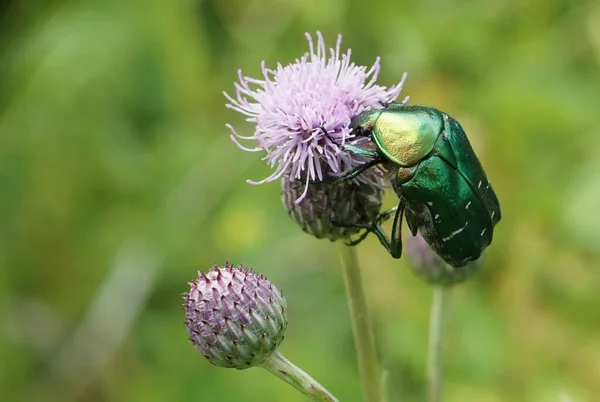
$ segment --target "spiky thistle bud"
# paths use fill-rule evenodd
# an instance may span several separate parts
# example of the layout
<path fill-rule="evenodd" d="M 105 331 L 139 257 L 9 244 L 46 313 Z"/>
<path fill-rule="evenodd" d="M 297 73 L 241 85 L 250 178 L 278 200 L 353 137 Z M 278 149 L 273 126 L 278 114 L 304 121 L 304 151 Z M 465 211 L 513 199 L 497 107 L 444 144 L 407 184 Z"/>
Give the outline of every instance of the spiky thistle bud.
<path fill-rule="evenodd" d="M 208 273 L 199 272 L 198 278 L 189 283 L 190 291 L 184 295 L 186 322 L 189 338 L 197 349 L 214 365 L 229 368 L 244 369 L 262 364 L 267 358 L 273 354 L 284 339 L 284 333 L 287 326 L 287 303 L 282 293 L 263 276 L 255 273 L 241 266 L 237 267 L 228 263 L 222 268 L 215 264 Z"/>
<path fill-rule="evenodd" d="M 359 232 L 361 228 L 339 226 L 334 223 L 353 224 L 369 224 L 377 217 L 381 209 L 383 193 L 381 175 L 373 170 L 363 173 L 364 179 L 374 183 L 358 183 L 352 181 L 334 185 L 320 184 L 309 185 L 303 200 L 299 203 L 295 202 L 305 190 L 305 184 L 301 181 L 292 179 L 286 174 L 282 179 L 282 201 L 291 219 L 295 222 L 306 232 L 318 238 L 327 238 L 333 241 L 340 239 L 344 240 Z"/>
<path fill-rule="evenodd" d="M 415 236 L 409 235 L 404 237 L 404 255 L 412 269 L 417 275 L 432 284 L 449 286 L 463 282 L 472 277 L 482 266 L 480 260 L 475 261 L 459 268 L 455 268 L 448 264 L 432 250 L 420 233 Z"/>

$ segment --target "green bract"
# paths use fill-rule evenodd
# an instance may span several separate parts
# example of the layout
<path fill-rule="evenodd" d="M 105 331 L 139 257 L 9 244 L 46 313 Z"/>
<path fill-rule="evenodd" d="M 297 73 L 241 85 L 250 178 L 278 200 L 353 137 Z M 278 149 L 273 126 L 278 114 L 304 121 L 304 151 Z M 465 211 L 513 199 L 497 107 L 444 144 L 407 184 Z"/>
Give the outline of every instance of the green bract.
<path fill-rule="evenodd" d="M 350 145 L 344 147 L 349 151 L 372 158 L 370 162 L 357 168 L 333 182 L 342 182 L 354 178 L 373 165 L 382 164 L 389 173 L 392 186 L 400 199 L 399 206 L 381 214 L 371 225 L 361 225 L 368 231 L 351 244 L 355 245 L 364 239 L 369 232 L 375 233 L 382 243 L 394 258 L 400 258 L 402 251 L 400 228 L 404 216 L 413 235 L 419 231 L 431 247 L 451 266 L 460 267 L 478 259 L 483 251 L 492 242 L 494 226 L 501 218 L 499 202 L 480 163 L 459 123 L 441 111 L 428 106 L 391 103 L 382 109 L 365 111 L 353 119 L 351 127 L 357 136 L 370 136 L 377 149 L 369 151 Z M 381 223 L 394 215 L 391 243 L 381 228 Z M 337 222 L 343 226 L 358 226 Z"/>

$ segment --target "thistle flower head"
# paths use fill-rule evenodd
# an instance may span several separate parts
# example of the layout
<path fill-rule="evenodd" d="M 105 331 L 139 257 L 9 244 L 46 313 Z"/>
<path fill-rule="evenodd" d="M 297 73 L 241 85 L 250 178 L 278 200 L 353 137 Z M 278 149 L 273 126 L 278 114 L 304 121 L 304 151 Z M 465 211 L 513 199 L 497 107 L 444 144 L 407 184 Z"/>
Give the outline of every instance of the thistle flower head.
<path fill-rule="evenodd" d="M 299 181 L 291 179 L 287 174 L 282 177 L 282 201 L 291 219 L 299 225 L 303 231 L 318 238 L 327 238 L 333 241 L 340 239 L 344 240 L 357 233 L 362 229 L 354 227 L 347 227 L 336 225 L 336 223 L 351 224 L 369 224 L 378 216 L 382 203 L 383 191 L 380 185 L 359 185 L 351 181 L 333 185 L 310 185 L 303 202 L 298 204 L 294 201 L 303 193 L 304 185 Z M 374 183 L 379 184 L 382 179 L 378 172 L 371 169 L 362 174 Z"/>
<path fill-rule="evenodd" d="M 409 235 L 404 237 L 404 255 L 415 274 L 432 284 L 437 284 L 450 286 L 467 280 L 480 270 L 482 266 L 481 259 L 472 262 L 462 267 L 458 268 L 453 267 L 445 262 L 439 255 L 432 250 L 420 233 L 415 236 Z"/>
<path fill-rule="evenodd" d="M 278 63 L 275 69 L 267 68 L 264 61 L 261 66 L 263 77 L 256 79 L 244 76 L 239 70 L 235 96 L 224 93 L 229 102 L 226 106 L 247 116 L 247 121 L 256 124 L 253 136 L 240 136 L 231 125 L 226 125 L 232 132 L 231 138 L 241 148 L 248 151 L 266 151 L 264 159 L 275 170 L 270 176 L 253 184 L 260 184 L 276 180 L 286 173 L 291 179 L 299 180 L 305 185 L 295 202 L 299 203 L 307 194 L 309 181 L 322 180 L 329 171 L 334 175 L 340 175 L 365 162 L 365 158 L 342 150 L 341 145 L 347 142 L 358 144 L 369 140 L 365 138 L 356 138 L 349 127 L 351 119 L 365 110 L 382 107 L 387 103 L 395 100 L 400 93 L 405 79 L 405 74 L 397 85 L 388 88 L 375 84 L 380 68 L 379 57 L 370 69 L 351 62 L 351 51 L 341 54 L 341 34 L 335 46 L 327 52 L 322 35 L 318 32 L 316 47 L 311 36 L 306 34 L 310 51 L 293 63 L 285 66 Z M 239 143 L 238 139 L 254 141 L 254 146 L 248 148 Z M 369 180 L 361 175 L 358 180 Z"/>
<path fill-rule="evenodd" d="M 284 339 L 284 333 L 287 326 L 287 303 L 281 292 L 264 277 L 246 269 L 241 266 L 237 267 L 227 263 L 222 269 L 215 264 L 208 273 L 199 272 L 198 278 L 191 282 L 189 292 L 184 295 L 184 306 L 189 337 L 194 345 L 212 364 L 223 367 L 243 369 L 262 364 L 277 348 Z"/>

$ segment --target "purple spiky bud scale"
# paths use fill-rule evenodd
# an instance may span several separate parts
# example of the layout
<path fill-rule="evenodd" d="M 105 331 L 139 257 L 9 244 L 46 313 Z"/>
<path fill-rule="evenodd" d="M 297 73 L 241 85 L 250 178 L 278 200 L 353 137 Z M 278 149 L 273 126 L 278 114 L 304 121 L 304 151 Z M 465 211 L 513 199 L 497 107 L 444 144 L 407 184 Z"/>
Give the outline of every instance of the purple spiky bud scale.
<path fill-rule="evenodd" d="M 189 338 L 197 349 L 214 365 L 229 368 L 244 369 L 261 364 L 274 352 L 284 339 L 284 333 L 287 326 L 287 305 L 283 294 L 264 277 L 240 266 L 234 267 L 228 263 L 222 268 L 215 265 L 208 273 L 200 272 L 197 278 L 189 284 L 191 289 L 184 295 L 186 322 Z"/>
<path fill-rule="evenodd" d="M 366 183 L 348 182 L 333 185 L 323 184 L 310 184 L 303 199 L 299 204 L 295 202 L 303 192 L 305 186 L 303 182 L 291 179 L 287 176 L 282 177 L 282 201 L 291 219 L 300 226 L 303 231 L 318 238 L 327 238 L 332 241 L 349 239 L 352 235 L 356 234 L 362 229 L 355 227 L 345 227 L 337 224 L 370 224 L 378 215 L 381 209 L 383 194 L 382 174 L 376 171 L 364 172 Z"/>

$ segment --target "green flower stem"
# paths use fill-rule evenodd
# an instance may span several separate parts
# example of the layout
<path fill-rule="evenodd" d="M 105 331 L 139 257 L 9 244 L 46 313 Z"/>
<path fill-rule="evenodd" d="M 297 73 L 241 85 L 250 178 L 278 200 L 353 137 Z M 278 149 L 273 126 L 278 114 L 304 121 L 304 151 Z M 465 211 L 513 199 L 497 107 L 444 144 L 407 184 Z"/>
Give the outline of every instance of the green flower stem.
<path fill-rule="evenodd" d="M 281 353 L 276 351 L 261 366 L 298 390 L 312 399 L 310 400 L 321 402 L 340 402 L 335 397 L 320 384 L 305 372 L 285 358 Z"/>
<path fill-rule="evenodd" d="M 352 323 L 359 370 L 362 383 L 364 398 L 364 402 L 381 402 L 385 400 L 382 390 L 382 379 L 375 345 L 373 332 L 363 290 L 360 271 L 357 260 L 355 248 L 341 244 L 341 259 L 344 272 L 346 290 Z"/>
<path fill-rule="evenodd" d="M 387 396 L 389 393 L 389 377 L 390 371 L 389 367 L 383 366 L 385 367 L 382 367 L 381 382 L 380 380 L 382 396 L 381 402 L 387 402 L 388 399 Z"/>
<path fill-rule="evenodd" d="M 451 287 L 439 285 L 435 285 L 434 288 L 433 302 L 431 307 L 430 320 L 428 350 L 428 360 L 427 371 L 429 402 L 440 402 L 442 398 L 443 370 L 444 338 L 449 307 Z"/>

